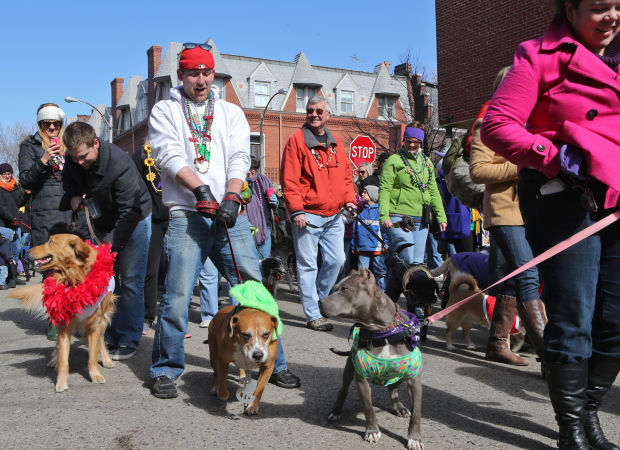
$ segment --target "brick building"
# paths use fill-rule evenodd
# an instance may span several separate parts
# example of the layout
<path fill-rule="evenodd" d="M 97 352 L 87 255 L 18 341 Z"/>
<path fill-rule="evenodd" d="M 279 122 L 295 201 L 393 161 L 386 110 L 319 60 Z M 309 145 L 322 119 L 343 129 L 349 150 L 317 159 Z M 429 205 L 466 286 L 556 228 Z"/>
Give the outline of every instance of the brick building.
<path fill-rule="evenodd" d="M 328 124 L 329 129 L 340 138 L 347 152 L 352 139 L 361 134 L 370 136 L 377 146 L 378 152 L 397 148 L 405 125 L 415 117 L 415 97 L 421 104 L 417 115 L 436 116 L 436 110 L 431 104 L 436 98 L 436 85 L 427 86 L 403 67 L 399 67 L 396 74 L 390 74 L 390 62 L 382 62 L 376 65 L 373 73 L 312 65 L 302 51 L 291 62 L 272 60 L 220 53 L 214 43 L 210 40 L 215 61 L 215 79 L 213 84 L 217 87 L 220 98 L 238 105 L 243 109 L 251 128 L 251 153 L 258 157 L 260 152 L 260 115 L 271 98 L 263 120 L 263 132 L 265 143 L 264 165 L 266 174 L 274 181 L 278 180 L 281 153 L 290 135 L 305 122 L 305 106 L 308 98 L 315 94 L 323 95 L 327 100 L 332 115 Z M 125 84 L 124 78 L 115 78 L 111 83 L 111 106 L 114 134 L 114 143 L 130 153 L 138 146 L 143 144 L 148 134 L 148 116 L 156 101 L 169 98 L 170 89 L 181 84 L 176 76 L 177 58 L 183 45 L 179 43 L 170 43 L 164 53 L 161 46 L 153 46 L 147 50 L 148 75 L 146 80 L 139 76 L 131 76 Z M 274 96 L 281 88 L 287 92 Z"/>
<path fill-rule="evenodd" d="M 438 77 L 441 87 L 439 91 L 439 124 L 466 128 L 472 124 L 480 108 L 492 95 L 492 84 L 499 69 L 512 63 L 514 52 L 519 43 L 542 35 L 553 18 L 555 7 L 551 0 L 498 0 L 491 2 L 483 0 L 436 0 L 437 59 Z"/>

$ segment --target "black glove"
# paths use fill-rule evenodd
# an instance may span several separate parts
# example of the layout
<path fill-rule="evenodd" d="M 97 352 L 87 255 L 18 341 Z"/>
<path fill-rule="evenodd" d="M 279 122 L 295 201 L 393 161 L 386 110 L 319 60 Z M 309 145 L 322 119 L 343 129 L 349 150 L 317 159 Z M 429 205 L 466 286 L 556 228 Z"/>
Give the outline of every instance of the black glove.
<path fill-rule="evenodd" d="M 197 200 L 196 207 L 198 214 L 208 218 L 215 219 L 220 206 L 211 192 L 209 185 L 201 185 L 192 190 Z"/>
<path fill-rule="evenodd" d="M 232 227 L 235 225 L 238 214 L 239 216 L 239 211 L 242 204 L 242 200 L 240 195 L 236 193 L 232 192 L 227 192 L 224 196 L 217 213 L 217 220 L 225 223 L 228 227 Z"/>

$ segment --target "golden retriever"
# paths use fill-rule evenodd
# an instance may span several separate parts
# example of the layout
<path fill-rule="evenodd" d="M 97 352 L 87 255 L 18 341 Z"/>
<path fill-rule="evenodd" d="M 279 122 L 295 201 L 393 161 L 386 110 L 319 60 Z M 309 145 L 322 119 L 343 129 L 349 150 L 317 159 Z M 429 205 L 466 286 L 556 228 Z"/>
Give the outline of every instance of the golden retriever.
<path fill-rule="evenodd" d="M 80 325 L 84 334 L 87 338 L 89 355 L 88 364 L 90 378 L 93 383 L 102 383 L 106 382 L 98 367 L 98 357 L 101 353 L 102 364 L 106 369 L 115 366 L 110 358 L 104 340 L 104 333 L 115 310 L 116 295 L 109 291 L 90 316 L 82 321 L 76 316 L 58 326 L 58 338 L 56 347 L 48 366 L 57 368 L 56 392 L 62 392 L 68 389 L 69 358 L 70 342 L 73 331 L 76 326 Z M 90 271 L 97 257 L 98 252 L 76 235 L 68 234 L 58 234 L 50 237 L 48 242 L 30 249 L 29 256 L 41 271 L 52 271 L 54 279 L 68 288 L 82 284 Z M 35 310 L 42 308 L 43 283 L 14 290 L 8 296 L 20 300 L 25 309 Z"/>

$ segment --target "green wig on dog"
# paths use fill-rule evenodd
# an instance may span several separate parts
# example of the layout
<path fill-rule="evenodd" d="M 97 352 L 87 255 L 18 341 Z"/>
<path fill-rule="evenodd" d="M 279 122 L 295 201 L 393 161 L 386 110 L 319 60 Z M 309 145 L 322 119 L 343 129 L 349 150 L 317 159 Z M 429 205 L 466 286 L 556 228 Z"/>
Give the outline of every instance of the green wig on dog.
<path fill-rule="evenodd" d="M 275 329 L 271 340 L 277 340 L 282 334 L 283 326 L 279 314 L 278 306 L 275 300 L 269 291 L 261 283 L 254 281 L 248 281 L 244 283 L 234 286 L 230 291 L 230 296 L 237 300 L 241 306 L 248 308 L 256 309 L 276 317 L 278 322 L 277 331 L 277 335 Z"/>

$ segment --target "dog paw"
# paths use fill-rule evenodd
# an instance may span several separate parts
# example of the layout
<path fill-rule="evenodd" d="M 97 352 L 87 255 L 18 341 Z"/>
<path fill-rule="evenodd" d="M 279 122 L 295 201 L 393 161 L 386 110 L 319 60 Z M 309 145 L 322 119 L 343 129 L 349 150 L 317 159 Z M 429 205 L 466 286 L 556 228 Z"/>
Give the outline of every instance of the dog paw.
<path fill-rule="evenodd" d="M 399 402 L 394 408 L 396 416 L 401 417 L 410 417 L 410 413 L 409 409 L 405 407 L 402 403 Z"/>
<path fill-rule="evenodd" d="M 423 450 L 424 446 L 421 440 L 419 439 L 409 439 L 407 443 L 407 448 L 410 450 Z"/>
<path fill-rule="evenodd" d="M 65 391 L 69 389 L 68 383 L 66 381 L 64 382 L 57 382 L 57 383 L 55 387 L 55 391 L 56 393 L 60 393 Z"/>
<path fill-rule="evenodd" d="M 113 368 L 115 365 L 113 361 L 111 360 L 102 360 L 102 366 L 107 369 Z"/>
<path fill-rule="evenodd" d="M 258 406 L 255 406 L 251 404 L 249 405 L 248 405 L 244 411 L 244 414 L 249 416 L 258 414 Z"/>
<path fill-rule="evenodd" d="M 381 437 L 381 432 L 379 431 L 370 431 L 366 430 L 364 437 L 364 440 L 371 443 L 375 443 L 378 442 Z"/>
<path fill-rule="evenodd" d="M 101 384 L 105 383 L 105 379 L 100 373 L 98 374 L 91 373 L 90 376 L 92 382 L 97 384 Z"/>
<path fill-rule="evenodd" d="M 342 414 L 331 411 L 328 415 L 327 418 L 328 421 L 333 422 L 339 421 L 341 419 L 341 415 Z"/>

